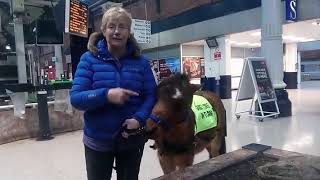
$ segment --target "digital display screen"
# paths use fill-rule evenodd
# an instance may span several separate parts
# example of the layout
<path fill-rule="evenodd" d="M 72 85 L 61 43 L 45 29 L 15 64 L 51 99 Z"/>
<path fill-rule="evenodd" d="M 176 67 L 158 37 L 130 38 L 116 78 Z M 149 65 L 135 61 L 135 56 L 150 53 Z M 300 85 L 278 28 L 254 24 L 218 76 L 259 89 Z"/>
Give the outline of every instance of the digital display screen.
<path fill-rule="evenodd" d="M 66 22 L 65 24 L 66 28 L 66 32 L 69 33 L 80 36 L 84 37 L 88 37 L 88 5 L 78 0 L 67 0 L 66 3 Z"/>

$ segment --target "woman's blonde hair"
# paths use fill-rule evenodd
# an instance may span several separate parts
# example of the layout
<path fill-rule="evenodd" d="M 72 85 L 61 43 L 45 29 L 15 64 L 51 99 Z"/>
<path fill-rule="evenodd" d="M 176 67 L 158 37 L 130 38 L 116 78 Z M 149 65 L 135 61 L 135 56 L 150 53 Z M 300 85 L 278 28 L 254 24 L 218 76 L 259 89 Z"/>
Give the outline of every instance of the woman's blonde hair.
<path fill-rule="evenodd" d="M 131 29 L 132 19 L 131 14 L 127 12 L 124 8 L 118 7 L 113 7 L 109 9 L 104 13 L 104 14 L 101 21 L 101 29 L 100 27 L 101 32 L 96 32 L 91 34 L 88 41 L 87 48 L 89 51 L 95 55 L 97 54 L 97 49 L 96 44 L 99 39 L 103 36 L 103 32 L 105 32 L 107 23 L 109 22 L 110 18 L 117 16 L 123 16 L 127 18 L 128 20 L 129 29 L 130 27 Z M 141 50 L 138 44 L 136 39 L 134 38 L 133 34 L 130 34 L 128 41 L 131 42 L 135 49 L 132 55 L 135 57 L 139 57 L 141 53 Z"/>
<path fill-rule="evenodd" d="M 132 18 L 131 14 L 124 9 L 125 8 L 119 7 L 113 7 L 109 9 L 104 13 L 104 14 L 102 18 L 101 27 L 102 28 L 100 28 L 102 32 L 105 32 L 106 28 L 106 26 L 110 20 L 110 19 L 114 17 L 118 17 L 120 16 L 124 17 L 128 20 L 129 30 L 130 30 L 132 22 Z"/>

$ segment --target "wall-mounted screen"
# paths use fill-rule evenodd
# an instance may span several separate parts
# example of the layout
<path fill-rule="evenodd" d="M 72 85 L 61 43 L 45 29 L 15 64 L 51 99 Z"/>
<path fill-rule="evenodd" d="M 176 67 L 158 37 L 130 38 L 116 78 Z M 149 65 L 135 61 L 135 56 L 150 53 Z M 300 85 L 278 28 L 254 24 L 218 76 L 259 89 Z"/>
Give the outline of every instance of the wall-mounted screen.
<path fill-rule="evenodd" d="M 66 0 L 65 13 L 65 32 L 68 33 L 84 37 L 88 37 L 88 15 L 89 17 L 88 5 L 78 0 Z"/>

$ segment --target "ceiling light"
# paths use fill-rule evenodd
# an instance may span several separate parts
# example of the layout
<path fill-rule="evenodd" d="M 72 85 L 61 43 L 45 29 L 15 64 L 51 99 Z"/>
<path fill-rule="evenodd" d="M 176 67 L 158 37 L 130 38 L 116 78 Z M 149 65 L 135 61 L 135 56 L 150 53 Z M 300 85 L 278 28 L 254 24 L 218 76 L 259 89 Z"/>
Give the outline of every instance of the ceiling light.
<path fill-rule="evenodd" d="M 284 35 L 282 38 L 286 40 L 292 40 L 296 37 L 288 35 Z"/>
<path fill-rule="evenodd" d="M 258 47 L 262 45 L 259 43 L 249 43 L 248 45 L 252 47 Z"/>
<path fill-rule="evenodd" d="M 297 42 L 301 41 L 305 41 L 306 39 L 307 38 L 293 36 L 289 35 L 287 36 L 283 36 L 283 39 L 286 40 L 297 41 Z"/>
<path fill-rule="evenodd" d="M 5 48 L 7 50 L 11 50 L 11 46 L 10 45 L 6 45 Z"/>
<path fill-rule="evenodd" d="M 229 42 L 233 45 L 240 46 L 244 46 L 257 47 L 261 46 L 261 43 L 255 43 L 243 42 L 231 41 Z"/>
<path fill-rule="evenodd" d="M 239 42 L 235 44 L 239 45 L 249 45 L 251 43 L 247 42 Z"/>
<path fill-rule="evenodd" d="M 261 32 L 256 32 L 254 33 L 250 34 L 253 36 L 261 36 Z"/>
<path fill-rule="evenodd" d="M 305 39 L 306 42 L 313 41 L 315 41 L 315 39 Z"/>

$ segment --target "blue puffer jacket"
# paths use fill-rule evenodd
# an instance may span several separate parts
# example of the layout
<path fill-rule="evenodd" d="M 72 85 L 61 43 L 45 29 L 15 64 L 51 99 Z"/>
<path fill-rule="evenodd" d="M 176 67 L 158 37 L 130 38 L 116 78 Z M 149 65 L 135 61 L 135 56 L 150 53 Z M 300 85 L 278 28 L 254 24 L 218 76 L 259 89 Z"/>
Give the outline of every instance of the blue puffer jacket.
<path fill-rule="evenodd" d="M 84 116 L 85 123 L 84 132 L 85 135 L 95 140 L 100 141 L 107 142 L 112 140 L 112 137 L 121 126 L 126 119 L 130 118 L 134 118 L 139 121 L 141 126 L 144 126 L 146 120 L 151 112 L 155 102 L 155 92 L 156 84 L 148 60 L 142 56 L 134 57 L 133 54 L 135 47 L 132 42 L 127 44 L 127 54 L 118 61 L 114 59 L 112 55 L 108 52 L 106 42 L 104 39 L 100 39 L 96 45 L 97 49 L 96 55 L 89 51 L 83 54 L 78 65 L 73 82 L 73 85 L 70 93 L 71 95 L 71 104 L 77 109 L 85 111 Z M 115 105 L 108 102 L 106 95 L 109 89 L 119 87 L 131 90 L 140 94 L 136 97 L 132 97 L 123 105 Z"/>

